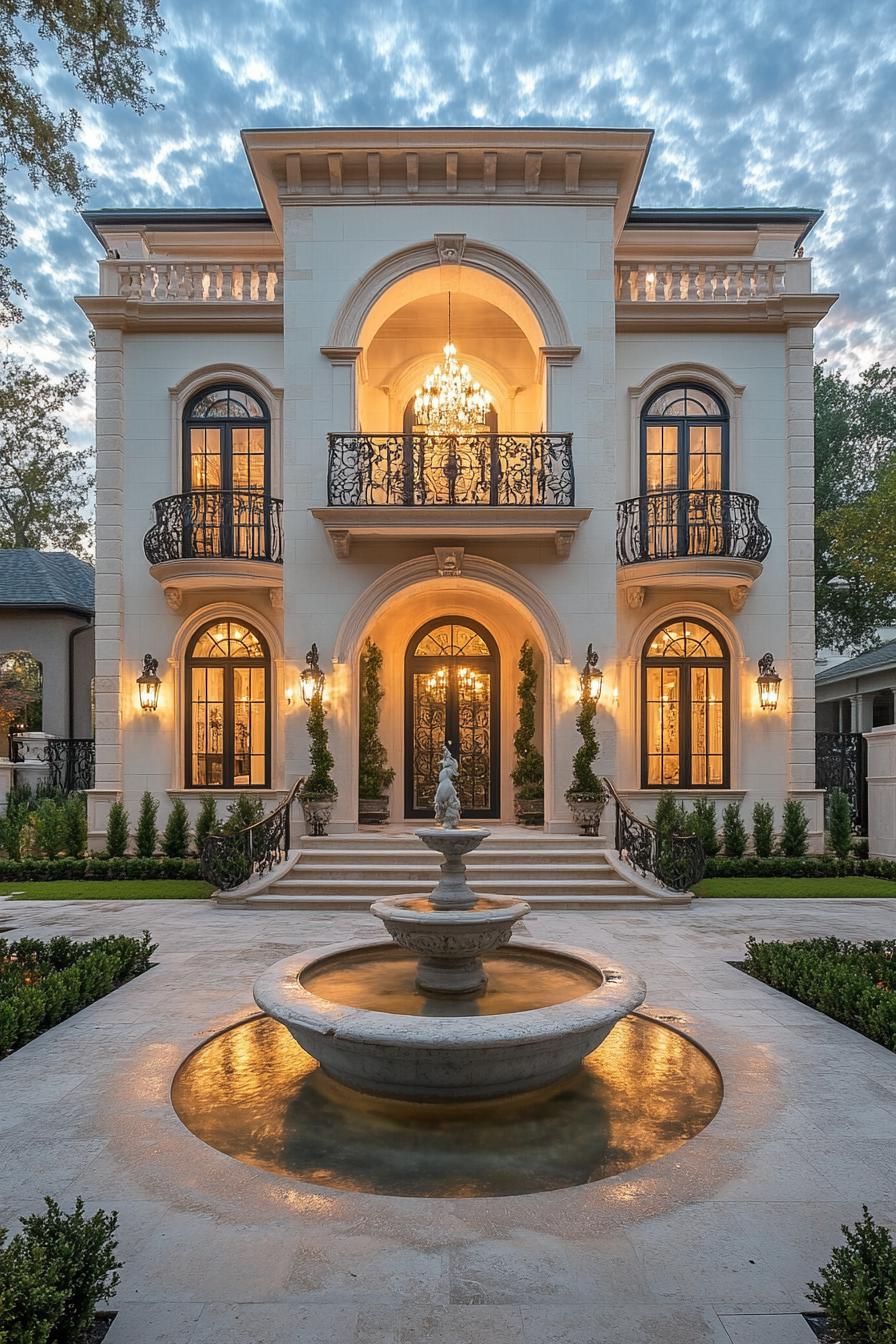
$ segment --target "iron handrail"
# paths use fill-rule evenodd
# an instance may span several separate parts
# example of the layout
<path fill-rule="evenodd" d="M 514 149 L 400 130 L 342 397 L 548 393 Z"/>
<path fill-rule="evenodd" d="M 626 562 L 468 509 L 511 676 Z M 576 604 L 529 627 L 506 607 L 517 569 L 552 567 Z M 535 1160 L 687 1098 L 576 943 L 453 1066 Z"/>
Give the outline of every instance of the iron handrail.
<path fill-rule="evenodd" d="M 696 835 L 661 834 L 654 823 L 638 817 L 620 797 L 609 779 L 604 778 L 603 782 L 615 804 L 615 848 L 620 857 L 644 876 L 650 876 L 661 885 L 677 892 L 689 890 L 702 877 L 705 870 L 705 856 L 702 843 Z"/>
<path fill-rule="evenodd" d="M 203 878 L 219 890 L 230 890 L 248 881 L 252 876 L 271 871 L 279 863 L 285 861 L 290 848 L 291 808 L 305 781 L 303 777 L 296 781 L 286 799 L 268 815 L 234 832 L 220 832 L 207 836 L 200 857 L 200 866 Z"/>
<path fill-rule="evenodd" d="M 754 495 L 718 489 L 650 491 L 617 504 L 617 561 L 620 566 L 681 557 L 721 557 L 763 562 L 772 544 L 772 534 L 758 516 L 759 501 Z"/>
<path fill-rule="evenodd" d="M 150 564 L 187 559 L 242 559 L 282 563 L 282 500 L 255 490 L 193 490 L 156 501 L 153 506 L 155 522 L 144 537 L 144 552 Z"/>

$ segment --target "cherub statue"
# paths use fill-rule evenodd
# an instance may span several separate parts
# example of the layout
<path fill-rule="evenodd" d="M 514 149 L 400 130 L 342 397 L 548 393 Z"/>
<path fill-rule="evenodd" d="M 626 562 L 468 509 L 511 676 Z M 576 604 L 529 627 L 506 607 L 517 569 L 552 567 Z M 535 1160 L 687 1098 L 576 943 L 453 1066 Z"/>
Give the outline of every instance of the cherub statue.
<path fill-rule="evenodd" d="M 460 816 L 460 802 L 454 783 L 459 768 L 457 760 L 453 757 L 446 744 L 444 748 L 440 768 L 438 785 L 434 800 L 435 820 L 446 829 L 457 829 Z"/>

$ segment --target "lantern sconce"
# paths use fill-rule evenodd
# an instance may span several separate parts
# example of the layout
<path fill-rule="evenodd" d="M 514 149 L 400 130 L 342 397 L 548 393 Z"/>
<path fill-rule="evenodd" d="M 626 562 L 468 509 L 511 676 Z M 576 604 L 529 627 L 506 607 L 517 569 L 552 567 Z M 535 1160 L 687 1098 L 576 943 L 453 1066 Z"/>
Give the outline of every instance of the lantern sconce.
<path fill-rule="evenodd" d="M 314 699 L 322 694 L 325 682 L 325 676 L 319 667 L 317 643 L 312 643 L 311 648 L 306 655 L 307 666 L 303 670 L 301 676 L 302 695 L 306 705 L 310 705 Z"/>
<path fill-rule="evenodd" d="M 759 674 L 757 681 L 761 710 L 775 711 L 778 704 L 780 686 L 782 679 L 775 669 L 773 655 L 767 652 L 759 660 Z"/>
<path fill-rule="evenodd" d="M 158 662 L 150 653 L 144 655 L 142 674 L 136 679 L 138 688 L 140 705 L 143 711 L 156 712 L 158 705 L 159 692 L 161 681 L 157 674 Z"/>
<path fill-rule="evenodd" d="M 584 666 L 580 675 L 580 682 L 583 702 L 592 701 L 596 704 L 600 700 L 603 681 L 603 673 L 599 666 L 599 656 L 593 649 L 593 645 L 589 643 Z"/>

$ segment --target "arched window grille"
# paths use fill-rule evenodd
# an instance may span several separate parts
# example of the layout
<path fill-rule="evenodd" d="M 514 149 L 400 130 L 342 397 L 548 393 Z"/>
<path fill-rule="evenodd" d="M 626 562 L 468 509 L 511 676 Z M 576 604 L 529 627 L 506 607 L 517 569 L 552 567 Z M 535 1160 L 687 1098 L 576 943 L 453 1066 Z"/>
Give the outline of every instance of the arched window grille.
<path fill-rule="evenodd" d="M 727 647 L 718 632 L 701 622 L 688 619 L 668 622 L 657 628 L 645 643 L 642 659 L 642 787 L 662 789 L 708 789 L 729 787 L 730 774 L 730 733 L 729 729 L 730 659 Z"/>
<path fill-rule="evenodd" d="M 262 635 L 241 619 L 216 620 L 198 632 L 191 641 L 186 657 L 185 682 L 187 697 L 186 733 L 187 787 L 205 789 L 228 788 L 265 788 L 270 786 L 271 727 L 270 722 L 271 661 L 268 647 Z"/>

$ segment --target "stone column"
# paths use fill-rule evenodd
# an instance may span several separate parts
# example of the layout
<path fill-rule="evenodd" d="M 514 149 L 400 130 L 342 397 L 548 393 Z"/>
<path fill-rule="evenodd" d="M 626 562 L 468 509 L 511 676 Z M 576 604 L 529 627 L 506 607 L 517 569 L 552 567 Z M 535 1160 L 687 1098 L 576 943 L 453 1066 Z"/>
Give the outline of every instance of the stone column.
<path fill-rule="evenodd" d="M 121 330 L 96 330 L 96 512 L 95 649 L 96 759 L 95 786 L 88 794 L 88 848 L 93 849 L 102 847 L 109 808 L 122 788 L 121 680 L 122 632 L 124 467 L 123 342 Z"/>
<path fill-rule="evenodd" d="M 815 647 L 814 574 L 814 422 L 813 333 L 811 327 L 789 327 L 786 336 L 788 487 L 788 532 L 791 713 L 789 748 L 789 792 L 803 802 L 809 816 L 811 849 L 820 850 L 823 846 L 823 794 L 815 789 L 815 692 L 814 671 Z"/>

